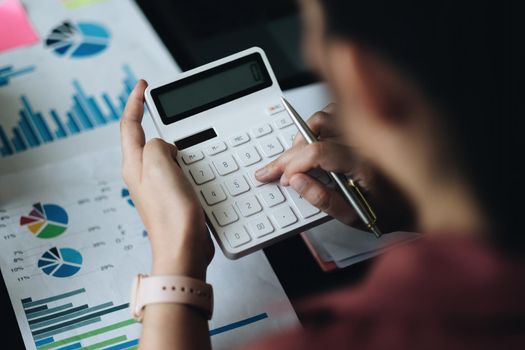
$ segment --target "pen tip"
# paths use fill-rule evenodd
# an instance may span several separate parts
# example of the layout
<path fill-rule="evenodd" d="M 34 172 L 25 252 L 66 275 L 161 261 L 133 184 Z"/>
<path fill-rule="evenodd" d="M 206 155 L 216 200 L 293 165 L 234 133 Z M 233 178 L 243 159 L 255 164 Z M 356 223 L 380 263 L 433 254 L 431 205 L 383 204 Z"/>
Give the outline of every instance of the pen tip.
<path fill-rule="evenodd" d="M 370 230 L 375 234 L 376 238 L 380 238 L 382 235 L 382 233 L 377 226 L 373 225 L 375 226 L 370 227 Z"/>

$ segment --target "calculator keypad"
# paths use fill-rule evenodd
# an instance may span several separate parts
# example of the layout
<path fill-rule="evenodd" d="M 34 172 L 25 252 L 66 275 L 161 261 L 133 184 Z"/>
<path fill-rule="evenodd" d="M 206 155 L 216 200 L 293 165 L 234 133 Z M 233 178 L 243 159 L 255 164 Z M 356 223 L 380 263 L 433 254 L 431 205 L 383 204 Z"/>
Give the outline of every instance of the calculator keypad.
<path fill-rule="evenodd" d="M 278 182 L 266 183 L 259 182 L 255 177 L 255 172 L 273 160 L 293 145 L 293 140 L 297 133 L 292 121 L 281 106 L 277 104 L 268 109 L 268 121 L 257 125 L 249 130 L 229 135 L 223 139 L 215 138 L 200 146 L 195 146 L 179 152 L 182 167 L 187 169 L 201 198 L 201 202 L 218 237 L 229 250 L 240 251 L 271 239 L 286 232 L 287 228 L 304 220 L 306 224 L 312 221 L 320 211 L 305 200 L 292 189 L 281 187 Z M 308 173 L 326 185 L 331 181 L 325 172 L 315 170 Z"/>

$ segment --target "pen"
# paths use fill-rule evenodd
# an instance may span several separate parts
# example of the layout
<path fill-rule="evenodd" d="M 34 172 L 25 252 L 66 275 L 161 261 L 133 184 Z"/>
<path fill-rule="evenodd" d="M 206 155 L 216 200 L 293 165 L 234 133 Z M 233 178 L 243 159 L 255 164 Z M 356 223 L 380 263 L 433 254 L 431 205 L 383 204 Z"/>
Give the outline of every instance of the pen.
<path fill-rule="evenodd" d="M 353 179 L 350 179 L 343 175 L 331 171 L 327 173 L 337 185 L 343 195 L 355 210 L 360 218 L 370 231 L 378 238 L 382 235 L 376 224 L 377 218 L 374 212 L 362 194 L 357 184 Z M 306 123 L 297 112 L 285 98 L 281 97 L 283 103 L 286 110 L 292 119 L 294 123 L 308 144 L 318 142 L 317 138 L 313 133 Z"/>

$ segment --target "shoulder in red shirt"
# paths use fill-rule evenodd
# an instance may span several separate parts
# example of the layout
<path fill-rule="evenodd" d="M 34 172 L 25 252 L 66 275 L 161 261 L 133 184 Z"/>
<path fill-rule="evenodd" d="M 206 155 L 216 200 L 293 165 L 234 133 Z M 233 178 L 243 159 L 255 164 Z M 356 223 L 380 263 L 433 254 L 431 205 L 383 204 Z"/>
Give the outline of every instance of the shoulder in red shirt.
<path fill-rule="evenodd" d="M 521 258 L 509 258 L 488 245 L 465 237 L 440 236 L 434 238 L 428 237 L 396 249 L 379 258 L 366 278 L 360 285 L 330 293 L 304 303 L 297 309 L 305 323 L 305 328 L 293 330 L 281 335 L 263 341 L 247 349 L 253 350 L 266 349 L 278 350 L 283 349 L 390 349 L 525 349 L 525 261 Z"/>

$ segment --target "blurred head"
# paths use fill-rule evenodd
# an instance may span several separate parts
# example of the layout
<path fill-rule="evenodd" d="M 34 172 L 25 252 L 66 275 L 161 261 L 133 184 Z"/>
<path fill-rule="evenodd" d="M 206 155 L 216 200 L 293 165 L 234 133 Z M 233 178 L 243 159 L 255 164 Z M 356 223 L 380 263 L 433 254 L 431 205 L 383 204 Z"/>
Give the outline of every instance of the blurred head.
<path fill-rule="evenodd" d="M 522 32 L 513 26 L 521 21 L 506 4 L 483 1 L 473 3 L 453 1 L 397 1 L 301 0 L 304 24 L 304 51 L 307 62 L 327 83 L 338 105 L 338 120 L 348 143 L 354 147 L 356 154 L 383 173 L 405 193 L 416 209 L 420 228 L 425 231 L 441 231 L 489 234 L 492 238 L 511 246 L 520 240 L 508 215 L 512 215 L 513 171 L 512 162 L 517 159 L 516 125 L 517 113 L 513 83 L 517 73 L 514 69 L 515 46 L 524 41 L 514 37 Z"/>

